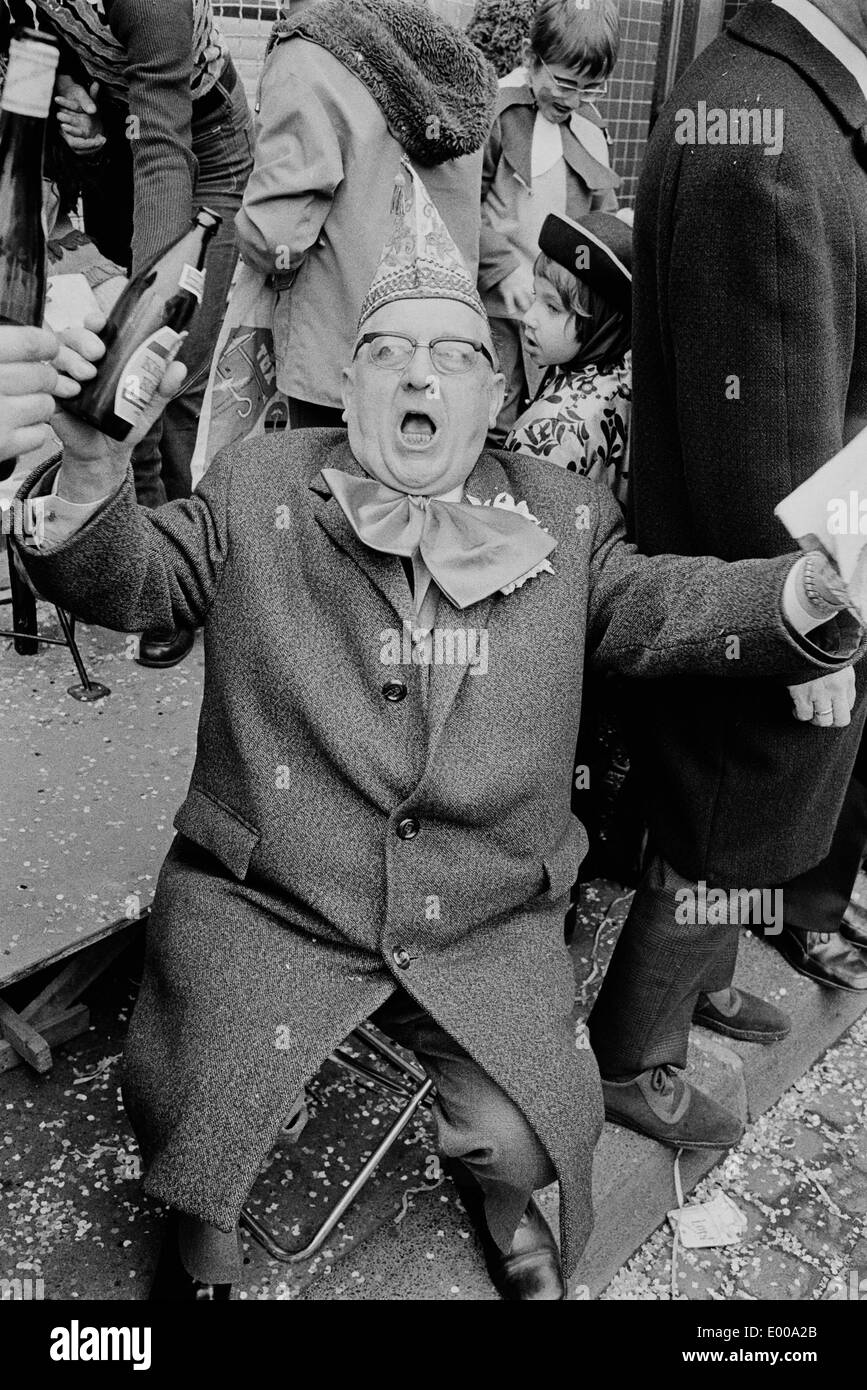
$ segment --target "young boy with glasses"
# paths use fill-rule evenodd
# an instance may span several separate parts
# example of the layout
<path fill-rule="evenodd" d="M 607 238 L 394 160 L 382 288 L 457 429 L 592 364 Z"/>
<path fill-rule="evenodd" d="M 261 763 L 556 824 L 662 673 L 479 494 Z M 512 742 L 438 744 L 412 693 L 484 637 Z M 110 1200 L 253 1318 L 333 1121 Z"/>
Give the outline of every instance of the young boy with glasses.
<path fill-rule="evenodd" d="M 578 221 L 590 211 L 615 211 L 619 180 L 610 167 L 606 132 L 593 100 L 604 95 L 619 52 L 619 24 L 616 0 L 540 0 L 523 51 L 523 65 L 501 79 L 496 115 L 486 149 L 483 172 L 479 284 L 507 385 L 505 402 L 489 442 L 501 445 L 531 390 L 538 385 L 540 372 L 525 352 L 520 320 L 533 298 L 533 265 L 538 253 L 538 236 L 546 216 L 553 212 Z"/>

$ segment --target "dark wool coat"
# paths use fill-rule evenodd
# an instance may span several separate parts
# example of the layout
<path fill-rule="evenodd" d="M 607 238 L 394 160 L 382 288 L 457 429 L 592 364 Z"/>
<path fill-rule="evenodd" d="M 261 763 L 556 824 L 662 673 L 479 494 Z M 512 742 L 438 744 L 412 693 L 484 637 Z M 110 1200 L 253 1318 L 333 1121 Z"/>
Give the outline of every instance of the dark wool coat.
<path fill-rule="evenodd" d="M 867 423 L 867 174 L 864 161 L 867 102 L 851 74 L 791 16 L 770 4 L 747 8 L 684 76 L 653 131 L 638 193 L 634 239 L 632 490 L 636 539 L 642 551 L 738 557 L 781 554 L 792 542 L 772 513 L 777 504 Z M 858 700 L 848 729 L 826 729 L 798 724 L 782 681 L 733 685 L 714 680 L 665 681 L 633 692 L 634 758 L 644 769 L 652 837 L 663 856 L 687 878 L 753 886 L 780 883 L 817 864 L 827 853 L 865 720 L 864 671 L 857 667 Z M 767 154 L 762 144 L 677 144 L 678 112 L 697 109 L 700 101 L 712 108 L 780 111 L 782 152 Z"/>
<path fill-rule="evenodd" d="M 802 678 L 838 663 L 787 635 L 778 601 L 791 558 L 727 565 L 715 560 L 640 557 L 625 543 L 619 509 L 604 488 L 519 454 L 482 454 L 467 490 L 484 501 L 506 492 L 527 506 L 557 541 L 548 572 L 458 613 L 442 598 L 436 626 L 487 632 L 487 671 L 444 665 L 431 668 L 426 711 L 418 667 L 383 666 L 389 635 L 411 618 L 401 562 L 362 545 L 319 474 L 324 466 L 360 474 L 343 431 L 306 431 L 249 442 L 217 458 L 192 499 L 151 510 L 136 507 L 130 479 L 82 530 L 50 556 L 22 552 L 35 584 L 87 620 L 130 632 L 180 623 L 204 624 L 206 668 L 197 755 L 188 795 L 174 822 L 181 833 L 161 872 L 150 923 L 147 968 L 127 1043 L 125 1099 L 149 1165 L 147 1188 L 157 1199 L 230 1228 L 296 1094 L 336 1044 L 400 983 L 518 1104 L 546 1148 L 561 1179 L 563 1252 L 571 1270 L 591 1227 L 591 1158 L 603 1119 L 598 1072 L 591 1052 L 575 1045 L 572 966 L 563 944 L 563 918 L 587 839 L 569 807 L 585 648 L 598 666 L 638 676 L 700 671 Z M 857 651 L 858 626 L 848 617 L 832 627 L 845 655 Z M 385 699 L 384 686 L 398 675 L 407 684 L 404 700 Z M 739 633 L 744 658 L 726 660 L 727 636 Z M 47 465 L 34 475 L 36 492 L 48 491 L 54 469 Z M 411 817 L 419 824 L 415 838 L 401 838 L 400 826 Z"/>

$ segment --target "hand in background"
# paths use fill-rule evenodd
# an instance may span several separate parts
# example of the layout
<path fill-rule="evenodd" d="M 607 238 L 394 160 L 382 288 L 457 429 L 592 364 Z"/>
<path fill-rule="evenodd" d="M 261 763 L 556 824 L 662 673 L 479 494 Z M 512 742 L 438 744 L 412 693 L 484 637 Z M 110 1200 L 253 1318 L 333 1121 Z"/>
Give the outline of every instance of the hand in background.
<path fill-rule="evenodd" d="M 500 282 L 498 287 L 502 295 L 509 316 L 516 318 L 520 317 L 531 305 L 534 297 L 532 275 L 523 268 L 518 268 L 512 272 Z"/>
<path fill-rule="evenodd" d="M 93 82 L 88 91 L 67 76 L 63 75 L 57 81 L 58 94 L 54 97 L 58 121 L 64 142 L 77 154 L 91 153 L 100 149 L 106 142 L 100 117 L 93 99 L 99 90 L 99 82 Z"/>
<path fill-rule="evenodd" d="M 828 728 L 833 727 L 839 728 L 848 726 L 855 699 L 855 675 L 851 665 L 838 672 L 827 674 L 807 683 L 787 687 L 793 700 L 795 718 L 804 722 L 809 722 L 818 727 Z"/>
<path fill-rule="evenodd" d="M 76 395 L 80 389 L 75 381 L 60 373 L 57 360 L 61 345 L 54 333 L 47 329 L 31 327 L 0 326 L 0 462 L 41 448 L 50 438 L 49 423 L 54 415 L 57 401 Z"/>

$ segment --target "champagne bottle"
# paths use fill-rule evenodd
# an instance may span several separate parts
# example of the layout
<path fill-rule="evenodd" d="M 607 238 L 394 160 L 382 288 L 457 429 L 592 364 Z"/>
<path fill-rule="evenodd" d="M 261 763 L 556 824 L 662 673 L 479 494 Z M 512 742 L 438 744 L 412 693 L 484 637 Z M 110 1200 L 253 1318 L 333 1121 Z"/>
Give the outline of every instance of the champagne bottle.
<path fill-rule="evenodd" d="M 64 410 L 83 420 L 111 438 L 122 441 L 139 424 L 166 371 L 182 347 L 191 320 L 203 297 L 207 248 L 222 219 L 206 208 L 199 208 L 190 230 L 173 242 L 125 287 L 99 336 L 107 347 L 104 357 L 98 363 L 97 375 L 85 384 L 77 397 L 64 402 Z"/>
<path fill-rule="evenodd" d="M 42 165 L 44 141 L 59 54 L 56 41 L 40 31 L 18 27 L 10 44 L 8 69 L 0 103 L 0 325 L 42 325 L 46 288 L 46 252 L 43 213 Z M 14 472 L 15 459 L 0 463 L 0 480 Z"/>

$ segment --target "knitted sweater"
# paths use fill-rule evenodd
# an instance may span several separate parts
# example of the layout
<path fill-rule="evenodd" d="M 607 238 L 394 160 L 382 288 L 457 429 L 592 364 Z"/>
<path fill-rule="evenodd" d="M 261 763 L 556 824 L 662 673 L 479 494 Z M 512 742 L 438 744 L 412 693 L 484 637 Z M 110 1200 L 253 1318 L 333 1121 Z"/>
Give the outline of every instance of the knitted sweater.
<path fill-rule="evenodd" d="M 98 81 L 111 98 L 126 105 L 135 122 L 128 127 L 135 193 L 132 268 L 134 274 L 190 225 L 196 164 L 192 149 L 193 101 L 211 89 L 225 66 L 228 50 L 213 17 L 211 0 L 173 0 L 170 6 L 154 0 L 35 0 L 40 23 L 62 38 L 90 79 Z"/>

